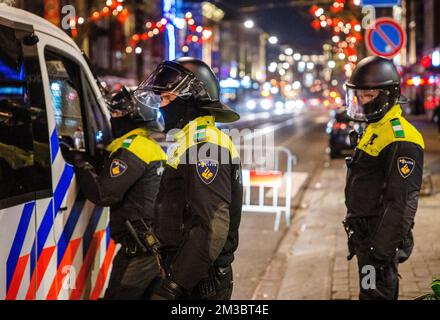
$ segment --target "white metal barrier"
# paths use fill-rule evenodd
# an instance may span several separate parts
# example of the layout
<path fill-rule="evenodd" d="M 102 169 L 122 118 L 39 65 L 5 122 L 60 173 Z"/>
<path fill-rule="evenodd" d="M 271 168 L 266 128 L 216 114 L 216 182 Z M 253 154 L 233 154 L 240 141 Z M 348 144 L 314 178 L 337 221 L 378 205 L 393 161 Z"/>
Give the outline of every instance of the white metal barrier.
<path fill-rule="evenodd" d="M 274 147 L 274 170 L 261 170 L 254 168 L 246 169 L 247 165 L 243 165 L 243 175 L 244 197 L 243 212 L 260 213 L 275 213 L 274 231 L 278 231 L 280 226 L 281 216 L 284 214 L 286 225 L 290 227 L 291 213 L 292 177 L 293 167 L 296 163 L 296 157 L 292 154 L 290 150 L 284 147 Z M 280 153 L 285 154 L 286 160 L 286 168 L 284 174 L 280 169 Z M 279 198 L 279 190 L 283 185 L 283 181 L 285 186 L 285 200 L 283 205 Z M 258 194 L 257 200 L 253 202 L 252 195 L 252 188 L 258 188 Z M 265 203 L 267 197 L 266 190 L 272 189 L 270 205 Z M 249 149 L 251 152 L 254 147 L 251 146 L 247 147 L 240 146 L 236 149 L 243 150 Z"/>

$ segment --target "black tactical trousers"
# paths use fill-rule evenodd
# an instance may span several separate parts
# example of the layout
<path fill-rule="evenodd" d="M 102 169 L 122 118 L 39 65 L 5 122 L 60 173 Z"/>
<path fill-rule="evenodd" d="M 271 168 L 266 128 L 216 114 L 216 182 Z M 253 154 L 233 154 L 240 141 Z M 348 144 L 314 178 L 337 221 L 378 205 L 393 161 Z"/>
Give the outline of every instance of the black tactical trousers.
<path fill-rule="evenodd" d="M 141 253 L 135 256 L 130 256 L 125 253 L 124 246 L 118 252 L 113 261 L 113 265 L 107 289 L 104 296 L 104 299 L 109 300 L 134 300 L 145 299 L 145 291 L 153 280 L 160 275 L 157 263 L 156 258 L 153 254 L 149 255 Z"/>
<path fill-rule="evenodd" d="M 359 297 L 360 300 L 397 300 L 399 291 L 398 261 L 397 257 L 391 262 L 382 264 L 372 260 L 368 252 L 364 252 L 357 250 L 356 254 L 358 263 L 360 292 Z"/>
<path fill-rule="evenodd" d="M 376 217 L 371 217 L 367 218 L 357 218 L 347 219 L 344 223 L 345 227 L 349 229 L 352 233 L 348 243 L 349 250 L 351 254 L 356 254 L 358 263 L 360 292 L 359 297 L 360 300 L 397 300 L 398 296 L 398 270 L 399 256 L 397 255 L 388 262 L 380 263 L 371 257 L 370 247 L 371 239 L 375 232 L 379 219 Z"/>

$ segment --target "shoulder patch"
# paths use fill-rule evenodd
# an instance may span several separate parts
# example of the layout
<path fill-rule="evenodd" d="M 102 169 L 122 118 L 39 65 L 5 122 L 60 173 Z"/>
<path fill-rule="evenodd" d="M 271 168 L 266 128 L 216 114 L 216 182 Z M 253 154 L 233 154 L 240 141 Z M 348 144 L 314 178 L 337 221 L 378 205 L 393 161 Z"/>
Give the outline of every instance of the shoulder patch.
<path fill-rule="evenodd" d="M 127 137 L 123 142 L 122 147 L 127 148 L 129 148 L 131 144 L 136 137 L 136 135 L 134 135 Z"/>
<path fill-rule="evenodd" d="M 121 160 L 117 159 L 114 159 L 111 164 L 110 167 L 110 176 L 113 178 L 118 177 L 125 173 L 126 169 L 127 171 L 128 166 L 126 163 Z"/>
<path fill-rule="evenodd" d="M 197 169 L 197 173 L 200 179 L 207 185 L 213 182 L 218 172 L 219 164 L 219 162 L 214 160 L 198 160 L 196 164 Z"/>
<path fill-rule="evenodd" d="M 194 136 L 194 141 L 197 142 L 205 141 L 206 139 L 206 126 L 204 125 L 200 126 L 197 126 Z"/>
<path fill-rule="evenodd" d="M 401 157 L 399 158 L 398 159 L 398 169 L 401 176 L 406 179 L 408 177 L 411 175 L 415 167 L 416 162 L 413 159 L 405 157 Z"/>
<path fill-rule="evenodd" d="M 391 123 L 395 138 L 405 138 L 405 134 L 401 123 L 399 119 L 396 118 L 396 119 L 391 120 L 390 123 Z"/>

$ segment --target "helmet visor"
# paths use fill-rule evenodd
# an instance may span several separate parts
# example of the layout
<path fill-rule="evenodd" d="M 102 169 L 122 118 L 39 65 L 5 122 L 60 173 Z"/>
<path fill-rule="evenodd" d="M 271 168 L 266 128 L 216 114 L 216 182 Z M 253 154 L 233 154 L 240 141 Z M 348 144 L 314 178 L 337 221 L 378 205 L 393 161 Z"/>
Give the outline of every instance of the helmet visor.
<path fill-rule="evenodd" d="M 382 113 L 383 109 L 388 101 L 388 96 L 389 92 L 387 90 L 379 89 L 361 89 L 347 88 L 346 100 L 347 106 L 347 113 L 349 117 L 355 120 L 360 121 L 368 121 L 373 118 Z"/>
<path fill-rule="evenodd" d="M 141 83 L 135 92 L 135 97 L 137 92 L 153 91 L 157 94 L 165 92 L 169 92 L 181 97 L 191 95 L 190 87 L 194 76 L 188 72 L 179 69 L 171 65 L 162 64 L 157 67 L 156 71 L 153 71 L 147 79 L 141 82 Z"/>
<path fill-rule="evenodd" d="M 145 91 L 137 89 L 134 93 L 133 95 L 137 105 L 140 106 L 153 109 L 159 109 L 161 104 L 161 99 L 160 94 L 156 94 L 156 93 L 152 91 L 146 90 Z"/>

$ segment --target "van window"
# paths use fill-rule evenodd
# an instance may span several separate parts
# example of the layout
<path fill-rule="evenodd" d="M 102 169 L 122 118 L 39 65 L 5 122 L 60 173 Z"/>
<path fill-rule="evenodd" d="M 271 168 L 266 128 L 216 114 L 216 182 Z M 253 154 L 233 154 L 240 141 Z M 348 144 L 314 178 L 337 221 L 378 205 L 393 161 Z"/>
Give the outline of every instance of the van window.
<path fill-rule="evenodd" d="M 49 84 L 57 133 L 60 138 L 61 147 L 66 147 L 70 150 L 85 151 L 85 144 L 81 106 L 81 98 L 80 100 L 81 88 L 80 75 L 78 66 L 73 62 L 59 55 L 46 51 L 45 56 L 47 69 L 49 80 Z"/>
<path fill-rule="evenodd" d="M 72 151 L 87 152 L 90 160 L 94 165 L 100 163 L 105 145 L 111 141 L 111 132 L 108 121 L 99 104 L 95 94 L 85 73 L 77 62 L 60 53 L 55 49 L 45 48 L 45 56 L 48 72 L 50 89 L 56 124 L 57 133 L 59 137 L 61 150 L 64 158 L 67 162 L 71 162 Z"/>
<path fill-rule="evenodd" d="M 22 46 L 21 41 L 28 33 L 21 31 L 16 31 L 10 28 L 0 25 L 0 86 L 0 208 L 5 207 L 25 201 L 33 200 L 37 197 L 36 193 L 41 191 L 50 192 L 51 186 L 50 153 L 47 120 L 43 91 L 41 72 L 36 45 L 32 46 Z M 24 195 L 27 199 L 13 199 Z"/>

